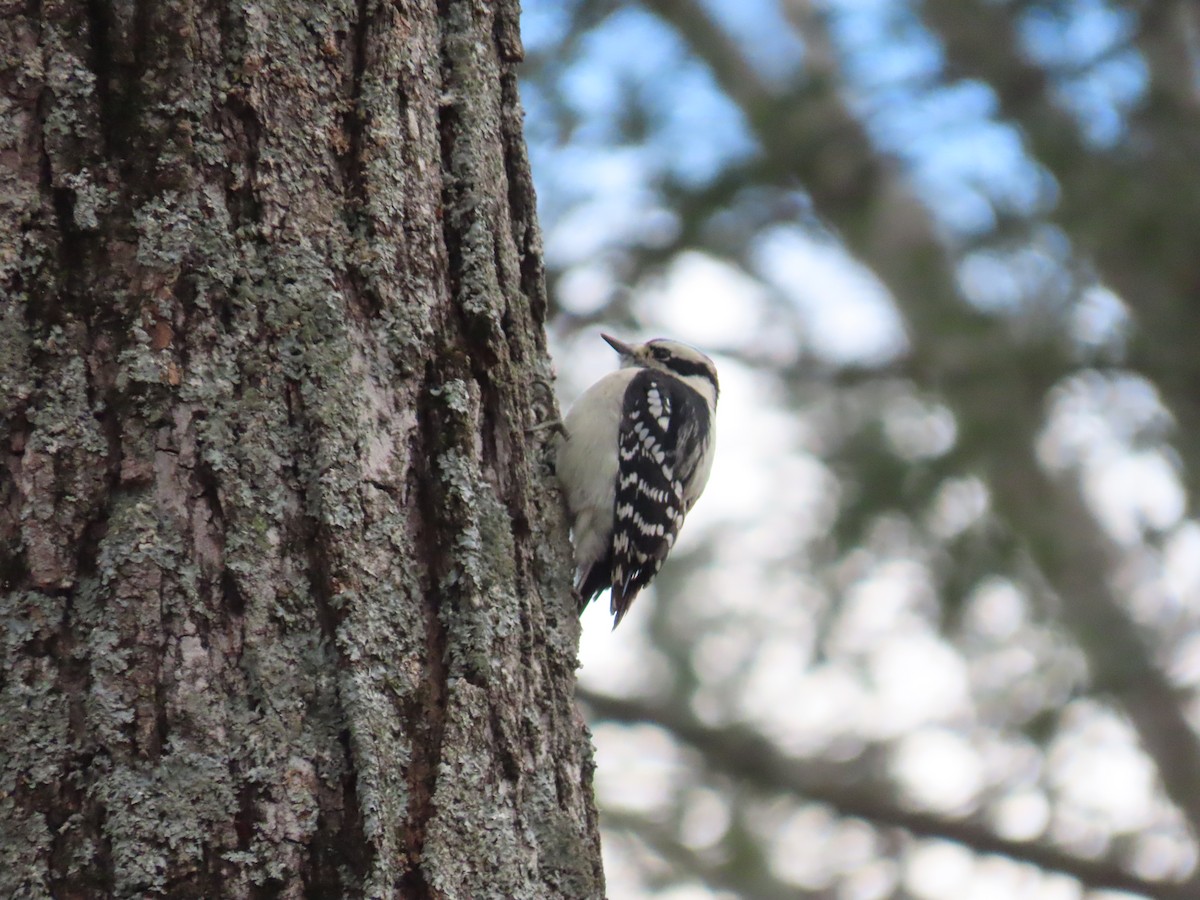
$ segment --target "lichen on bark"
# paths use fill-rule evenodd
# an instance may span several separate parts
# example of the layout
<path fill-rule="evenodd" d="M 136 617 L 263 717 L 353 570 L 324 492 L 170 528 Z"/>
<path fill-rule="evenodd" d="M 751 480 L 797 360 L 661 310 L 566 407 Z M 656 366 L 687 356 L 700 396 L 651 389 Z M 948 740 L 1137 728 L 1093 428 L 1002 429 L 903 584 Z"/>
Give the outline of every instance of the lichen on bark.
<path fill-rule="evenodd" d="M 589 746 L 572 701 L 578 627 L 569 598 L 569 561 L 558 497 L 527 430 L 537 409 L 551 416 L 539 239 L 516 94 L 516 3 L 440 3 L 90 3 L 62 2 L 7 6 L 0 42 L 0 95 L 8 111 L 0 155 L 9 165 L 0 204 L 0 603 L 6 624 L 0 696 L 0 894 L 16 896 L 198 896 L 602 897 Z"/>

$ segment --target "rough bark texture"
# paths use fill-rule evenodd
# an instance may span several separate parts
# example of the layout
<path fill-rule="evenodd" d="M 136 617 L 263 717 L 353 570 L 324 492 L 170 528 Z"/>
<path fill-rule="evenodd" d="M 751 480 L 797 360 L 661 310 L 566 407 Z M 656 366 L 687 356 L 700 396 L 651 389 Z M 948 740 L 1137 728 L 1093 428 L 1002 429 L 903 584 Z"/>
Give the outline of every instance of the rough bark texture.
<path fill-rule="evenodd" d="M 0 896 L 342 897 L 595 897 L 603 895 L 587 741 L 572 702 L 577 635 L 559 501 L 526 427 L 554 414 L 544 340 L 541 257 L 513 69 L 520 56 L 516 2 L 200 2 L 196 0 L 31 0 L 0 3 L 0 609 Z"/>

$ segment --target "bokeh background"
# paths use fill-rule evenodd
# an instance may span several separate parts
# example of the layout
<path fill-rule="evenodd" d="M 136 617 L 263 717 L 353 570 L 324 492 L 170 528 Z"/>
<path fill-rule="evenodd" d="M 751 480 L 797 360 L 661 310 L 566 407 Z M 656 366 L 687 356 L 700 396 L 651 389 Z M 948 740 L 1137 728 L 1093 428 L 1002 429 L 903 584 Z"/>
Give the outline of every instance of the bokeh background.
<path fill-rule="evenodd" d="M 525 0 L 525 104 L 555 312 L 552 330 L 564 403 L 616 363 L 599 330 L 632 339 L 667 334 L 702 346 L 718 360 L 722 381 L 718 466 L 668 565 L 614 634 L 602 600 L 585 615 L 580 694 L 598 746 L 597 785 L 611 898 L 1068 899 L 1109 897 L 1200 898 L 1196 835 L 1200 828 L 1200 526 L 1200 5 L 1192 0 Z"/>

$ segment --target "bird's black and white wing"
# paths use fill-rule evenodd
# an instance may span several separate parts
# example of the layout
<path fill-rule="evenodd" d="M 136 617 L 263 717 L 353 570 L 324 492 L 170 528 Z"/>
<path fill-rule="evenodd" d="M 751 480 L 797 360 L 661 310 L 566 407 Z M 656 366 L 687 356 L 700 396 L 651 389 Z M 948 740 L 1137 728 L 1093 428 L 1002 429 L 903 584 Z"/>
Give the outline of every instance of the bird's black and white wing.
<path fill-rule="evenodd" d="M 662 371 L 644 369 L 631 379 L 624 395 L 623 412 L 618 434 L 619 457 L 611 553 L 611 609 L 618 624 L 639 591 L 654 578 L 673 545 L 685 517 L 700 490 L 692 490 L 699 469 L 707 479 L 710 427 L 710 411 L 703 398 L 679 379 Z"/>

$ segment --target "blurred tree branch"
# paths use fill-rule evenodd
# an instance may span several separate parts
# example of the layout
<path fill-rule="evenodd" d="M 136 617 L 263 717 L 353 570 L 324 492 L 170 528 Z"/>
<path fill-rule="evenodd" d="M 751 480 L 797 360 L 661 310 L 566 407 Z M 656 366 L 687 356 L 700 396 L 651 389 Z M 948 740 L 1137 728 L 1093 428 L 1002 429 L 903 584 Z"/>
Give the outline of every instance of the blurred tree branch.
<path fill-rule="evenodd" d="M 841 815 L 860 818 L 880 828 L 897 828 L 917 838 L 944 840 L 959 844 L 981 854 L 994 854 L 1073 877 L 1088 889 L 1129 891 L 1159 900 L 1195 900 L 1194 885 L 1157 882 L 1139 878 L 1111 861 L 1081 858 L 1042 842 L 1009 840 L 998 835 L 979 820 L 952 818 L 902 807 L 891 799 L 886 785 L 864 783 L 862 761 L 836 762 L 799 759 L 785 755 L 754 729 L 737 725 L 709 727 L 679 707 L 660 705 L 642 700 L 607 696 L 579 687 L 577 696 L 590 710 L 589 721 L 657 725 L 700 754 L 707 768 L 772 795 L 783 792 L 831 807 Z"/>
<path fill-rule="evenodd" d="M 927 25 L 943 40 L 950 74 L 981 80 L 993 89 L 1003 115 L 1020 126 L 1034 155 L 1057 180 L 1061 194 L 1054 215 L 1107 282 L 1137 314 L 1136 329 L 1130 339 L 1129 364 L 1156 383 L 1179 426 L 1174 436 L 1186 464 L 1180 469 L 1193 505 L 1200 489 L 1200 397 L 1194 387 L 1200 380 L 1200 357 L 1177 336 L 1200 333 L 1200 257 L 1195 250 L 1195 236 L 1200 226 L 1200 187 L 1195 176 L 1195 161 L 1200 153 L 1200 107 L 1187 45 L 1190 19 L 1194 32 L 1195 5 L 1177 2 L 1115 4 L 1139 22 L 1133 45 L 1146 61 L 1150 81 L 1144 98 L 1130 116 L 1130 136 L 1112 149 L 1087 146 L 1078 124 L 1055 97 L 1055 83 L 1047 72 L 1023 56 L 1012 13 L 1002 5 L 975 0 L 924 0 L 920 7 Z M 1181 285 L 1193 302 L 1182 302 Z"/>
<path fill-rule="evenodd" d="M 807 186 L 818 214 L 839 231 L 848 246 L 889 286 L 909 325 L 914 368 L 924 385 L 939 392 L 960 421 L 965 440 L 978 442 L 979 464 L 990 478 L 996 509 L 1015 533 L 1027 537 L 1028 550 L 1062 603 L 1061 615 L 1087 655 L 1095 684 L 1119 699 L 1156 764 L 1165 790 L 1196 831 L 1200 831 L 1200 741 L 1186 720 L 1177 692 L 1152 662 L 1145 643 L 1112 586 L 1110 577 L 1120 553 L 1087 510 L 1075 482 L 1048 477 L 1036 459 L 1034 448 L 1046 392 L 1073 367 L 1052 339 L 1033 346 L 1015 341 L 1001 320 L 971 310 L 959 295 L 949 255 L 924 208 L 911 193 L 894 167 L 884 162 L 838 94 L 839 78 L 824 20 L 806 0 L 792 0 L 787 6 L 807 45 L 808 79 L 799 92 L 776 95 L 757 79 L 747 61 L 696 0 L 647 0 L 646 5 L 675 28 L 712 70 L 721 87 L 740 106 L 766 154 L 791 171 Z M 953 378 L 961 369 L 955 360 L 978 355 L 1008 359 L 1013 381 Z M 1014 383 L 1022 387 L 1019 397 L 1008 393 Z"/>

